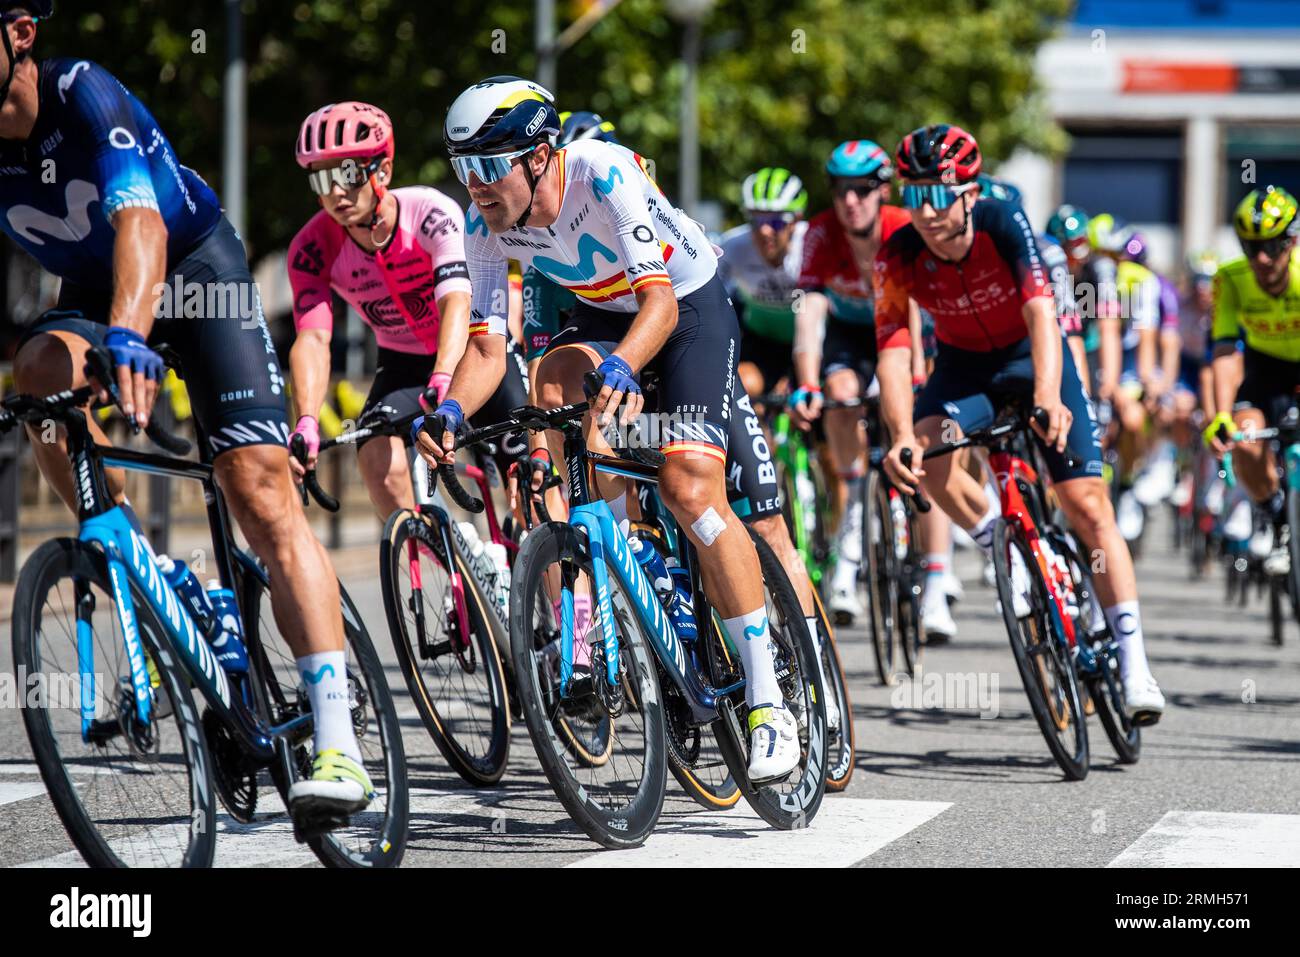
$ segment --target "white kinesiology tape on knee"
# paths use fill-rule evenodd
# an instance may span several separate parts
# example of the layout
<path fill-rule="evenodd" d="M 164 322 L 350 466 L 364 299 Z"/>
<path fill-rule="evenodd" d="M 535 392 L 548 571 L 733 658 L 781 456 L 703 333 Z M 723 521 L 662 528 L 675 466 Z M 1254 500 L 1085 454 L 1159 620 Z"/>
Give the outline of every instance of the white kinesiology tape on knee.
<path fill-rule="evenodd" d="M 706 547 L 711 546 L 727 525 L 713 507 L 709 507 L 690 527 L 700 541 L 702 545 Z"/>

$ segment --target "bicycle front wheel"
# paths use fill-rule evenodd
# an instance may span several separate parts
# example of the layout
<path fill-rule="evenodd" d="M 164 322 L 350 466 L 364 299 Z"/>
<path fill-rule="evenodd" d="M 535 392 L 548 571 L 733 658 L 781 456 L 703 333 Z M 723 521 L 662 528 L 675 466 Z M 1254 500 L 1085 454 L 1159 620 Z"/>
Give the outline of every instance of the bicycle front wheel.
<path fill-rule="evenodd" d="M 429 734 L 452 768 L 471 786 L 489 786 L 499 781 L 506 767 L 509 750 L 510 715 L 504 675 L 481 592 L 459 553 L 453 557 L 463 587 L 456 596 L 441 538 L 425 518 L 407 510 L 397 510 L 389 517 L 381 541 L 381 583 L 389 629 L 410 695 Z M 468 634 L 460 634 L 458 604 L 463 608 Z"/>
<path fill-rule="evenodd" d="M 70 687 L 76 690 L 67 701 L 48 698 L 21 711 L 41 779 L 74 847 L 89 865 L 96 867 L 210 867 L 215 849 L 216 811 L 211 759 L 186 676 L 170 650 L 167 633 L 133 580 L 130 586 L 136 629 L 144 650 L 154 692 L 151 718 L 143 724 L 138 719 L 127 651 L 104 553 L 89 544 L 66 538 L 46 542 L 26 561 L 16 586 L 13 620 L 14 667 L 27 677 L 27 685 L 48 697 Z M 93 700 L 91 725 L 83 731 L 82 704 Z M 55 856 L 61 848 L 53 844 L 40 852 Z M 42 836 L 32 835 L 33 843 L 46 843 Z"/>
<path fill-rule="evenodd" d="M 880 682 L 887 686 L 895 685 L 908 666 L 902 652 L 899 633 L 899 592 L 897 587 L 899 564 L 894 547 L 895 533 L 889 499 L 889 485 L 880 471 L 872 468 L 865 484 L 865 502 L 862 533 L 872 646 Z"/>
<path fill-rule="evenodd" d="M 1033 714 L 1053 757 L 1070 781 L 1086 778 L 1089 767 L 1089 750 L 1086 726 L 1073 665 L 1066 650 L 1063 636 L 1057 634 L 1048 605 L 1052 599 L 1042 578 L 1036 558 L 1028 542 L 1018 528 L 999 518 L 994 530 L 993 553 L 998 593 L 1003 616 L 1016 662 Z M 1017 618 L 1014 599 L 1013 558 L 1018 553 L 1028 574 L 1030 593 L 1024 597 L 1029 606 L 1029 614 Z"/>
<path fill-rule="evenodd" d="M 638 846 L 650 835 L 660 815 L 666 786 L 665 717 L 654 655 L 642 630 L 633 599 L 626 594 L 608 558 L 593 558 L 584 534 L 574 526 L 553 522 L 535 527 L 526 538 L 515 563 L 510 604 L 511 652 L 522 711 L 535 749 L 548 781 L 571 818 L 592 840 L 612 850 Z M 601 643 L 592 646 L 591 679 L 562 698 L 559 685 L 560 640 L 549 612 L 548 581 L 594 590 L 593 561 L 606 561 L 613 629 L 617 637 L 623 705 L 612 708 Z M 556 729 L 576 722 L 580 726 L 604 726 L 609 756 L 597 764 L 575 758 L 571 742 Z M 603 633 L 600 604 L 592 609 L 592 633 Z"/>

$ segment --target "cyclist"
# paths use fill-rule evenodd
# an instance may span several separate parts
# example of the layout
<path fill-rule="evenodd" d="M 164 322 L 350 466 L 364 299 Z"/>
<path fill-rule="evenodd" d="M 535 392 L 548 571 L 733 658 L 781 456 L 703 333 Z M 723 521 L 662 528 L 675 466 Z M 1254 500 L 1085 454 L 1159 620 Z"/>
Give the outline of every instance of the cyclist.
<path fill-rule="evenodd" d="M 1205 431 L 1206 442 L 1219 454 L 1232 449 L 1234 471 L 1257 508 L 1272 520 L 1270 527 L 1279 526 L 1285 521 L 1285 493 L 1280 487 L 1270 443 L 1257 441 L 1222 442 L 1217 435 L 1220 426 L 1245 432 L 1275 423 L 1296 400 L 1296 390 L 1300 383 L 1300 262 L 1293 253 L 1300 227 L 1295 196 L 1283 188 L 1270 186 L 1249 192 L 1234 212 L 1234 226 L 1245 255 L 1222 264 L 1214 276 L 1213 371 L 1216 415 Z M 1283 543 L 1275 538 L 1264 568 L 1274 575 L 1289 571 L 1289 555 Z M 1235 354 L 1238 335 L 1245 335 L 1244 378 L 1239 376 Z"/>
<path fill-rule="evenodd" d="M 1132 229 L 1124 246 L 1123 257 L 1149 269 L 1158 284 L 1158 333 L 1142 337 L 1138 357 L 1138 373 L 1143 389 L 1143 402 L 1156 434 L 1146 461 L 1133 486 L 1134 496 L 1141 505 L 1148 508 L 1168 499 L 1173 492 L 1177 478 L 1177 450 L 1171 434 L 1175 420 L 1176 387 L 1181 350 L 1180 301 L 1176 285 L 1165 276 L 1151 268 L 1147 262 L 1147 241 L 1141 232 Z"/>
<path fill-rule="evenodd" d="M 297 337 L 289 356 L 294 399 L 299 412 L 294 433 L 305 437 L 309 468 L 314 467 L 320 444 L 318 416 L 329 381 L 334 292 L 341 296 L 373 330 L 378 344 L 377 369 L 360 417 L 379 407 L 399 416 L 413 413 L 440 401 L 469 339 L 470 282 L 464 252 L 463 213 L 458 203 L 438 190 L 420 186 L 390 188 L 394 155 L 394 131 L 387 113 L 364 102 L 346 102 L 318 108 L 303 121 L 295 145 L 295 161 L 304 169 L 322 207 L 294 237 L 287 256 Z M 376 512 L 383 520 L 395 510 L 414 508 L 414 496 L 403 438 L 378 436 L 363 441 L 356 449 L 361 473 Z M 521 363 L 511 342 L 506 376 L 484 415 L 495 421 L 527 400 L 527 389 Z M 301 481 L 305 466 L 290 458 L 295 479 Z M 503 445 L 499 467 L 507 468 L 512 450 Z"/>
<path fill-rule="evenodd" d="M 791 538 L 782 513 L 775 468 L 771 461 L 770 442 L 762 428 L 742 376 L 752 334 L 744 326 L 739 377 L 733 396 L 737 413 L 732 417 L 727 450 L 727 476 L 735 490 L 731 495 L 731 509 L 769 543 L 785 568 L 799 598 L 811 634 L 819 644 L 821 640 L 808 572 Z M 571 321 L 577 298 L 573 293 L 534 270 L 530 269 L 525 280 L 527 319 L 533 334 L 529 355 L 531 373 L 536 377 L 536 368 L 563 322 Z M 731 295 L 743 322 L 748 305 L 741 307 L 735 297 L 737 271 L 746 273 L 748 287 L 770 296 L 777 280 L 764 283 L 757 274 L 758 266 L 746 259 L 747 248 L 754 249 L 746 228 L 741 242 L 723 243 L 724 255 L 719 261 L 719 277 L 732 277 Z M 784 309 L 788 328 L 793 326 L 792 299 L 799 261 L 797 256 L 785 256 L 787 297 Z M 826 697 L 828 728 L 838 730 L 840 722 L 839 707 L 833 696 Z M 581 634 L 585 611 L 580 604 L 585 595 L 575 595 L 575 629 Z M 626 507 L 619 496 L 609 502 L 617 517 L 623 515 Z M 555 499 L 547 505 L 555 515 L 562 506 L 557 491 Z M 739 262 L 727 262 L 735 247 L 741 247 Z M 575 654 L 575 664 L 585 663 L 583 646 Z M 775 313 L 779 307 L 768 302 L 766 308 Z M 788 367 L 789 343 L 784 348 Z M 552 452 L 557 456 L 562 450 L 558 446 Z M 567 145 L 563 133 L 559 145 Z M 546 450 L 547 465 L 552 451 Z M 803 192 L 796 178 L 795 187 Z"/>
<path fill-rule="evenodd" d="M 153 347 L 165 340 L 179 355 L 193 411 L 207 438 L 215 472 L 235 518 L 269 572 L 277 619 L 297 661 L 315 717 L 315 755 L 311 776 L 290 787 L 289 809 L 300 820 L 359 811 L 375 793 L 361 761 L 350 714 L 338 585 L 331 561 L 307 523 L 288 476 L 283 380 L 240 238 L 222 214 L 217 196 L 195 172 L 182 165 L 148 109 L 104 68 L 85 59 L 60 58 L 38 61 L 32 56 L 37 22 L 54 14 L 52 0 L 0 1 L 0 37 L 3 41 L 0 92 L 0 227 L 45 269 L 63 279 L 58 304 L 29 329 L 14 361 L 17 389 L 42 396 L 83 386 L 87 351 L 103 345 L 113 357 L 124 412 L 142 426 L 148 423 L 165 364 Z M 31 441 L 41 472 L 74 512 L 78 500 L 62 433 L 57 442 Z M 123 495 L 123 475 L 111 469 L 112 494 L 134 521 Z M 87 422 L 98 443 L 109 444 L 94 415 Z M 54 185 L 43 177 L 47 162 L 59 173 Z M 180 290 L 184 303 L 169 300 L 162 290 Z M 220 296 L 189 294 L 195 288 L 222 291 Z M 198 316 L 185 307 L 197 299 L 203 303 Z"/>
<path fill-rule="evenodd" d="M 823 397 L 843 403 L 864 396 L 875 374 L 876 350 L 871 332 L 874 316 L 870 265 L 882 242 L 908 221 L 905 211 L 885 204 L 894 172 L 888 154 L 871 140 L 849 140 L 836 147 L 826 165 L 834 206 L 814 216 L 805 235 L 799 287 L 805 295 L 796 316 L 793 358 L 798 387 L 789 398 L 794 421 L 805 425 L 820 416 Z M 826 412 L 824 427 L 835 479 L 835 512 L 842 517 L 838 533 L 836 566 L 832 575 L 830 607 L 839 624 L 849 624 L 864 613 L 856 591 L 861 560 L 862 486 L 867 467 L 866 434 L 857 408 L 837 408 Z"/>
<path fill-rule="evenodd" d="M 782 167 L 765 167 L 748 176 L 741 185 L 741 204 L 749 222 L 723 235 L 719 272 L 740 315 L 743 337 L 738 371 L 746 392 L 753 397 L 780 389 L 779 384 L 790 378 L 796 295 L 808 223 L 802 219 L 809 197 L 800 178 Z"/>
<path fill-rule="evenodd" d="M 990 425 L 996 412 L 993 398 L 1011 393 L 1048 411 L 1047 428 L 1034 427 L 1044 444 L 1046 460 L 1066 516 L 1087 547 L 1103 550 L 1108 559 L 1095 578 L 1106 617 L 1119 642 L 1127 711 L 1145 724 L 1157 721 L 1165 703 L 1146 662 L 1133 566 L 1124 539 L 1118 533 L 1104 481 L 1091 408 L 1072 363 L 1063 361 L 1062 334 L 1048 281 L 1026 215 L 1018 206 L 991 198 L 975 202 L 981 155 L 976 139 L 958 127 L 943 124 L 917 129 L 905 137 L 896 151 L 896 163 L 905 182 L 902 199 L 912 221 L 884 244 L 874 264 L 882 414 L 895 440 L 884 461 L 890 476 L 904 488 L 923 486 L 936 502 L 988 553 L 1000 508 L 952 455 L 921 464 L 924 449 L 952 438 L 953 425 L 962 431 Z M 912 400 L 908 299 L 933 314 L 940 347 L 934 370 L 921 394 Z M 1016 611 L 1028 612 L 1022 569 Z M 1067 445 L 1083 460 L 1070 469 L 1062 452 Z M 902 450 L 911 449 L 912 468 L 901 463 Z"/>
<path fill-rule="evenodd" d="M 1107 212 L 1091 217 L 1088 224 L 1089 239 L 1093 254 L 1088 264 L 1095 276 L 1095 284 L 1083 292 L 1094 297 L 1099 330 L 1097 397 L 1112 407 L 1111 426 L 1123 426 L 1117 437 L 1112 430 L 1111 440 L 1116 442 L 1119 495 L 1117 505 L 1117 522 L 1126 541 L 1133 542 L 1141 537 L 1145 524 L 1145 510 L 1133 491 L 1133 478 L 1146 450 L 1147 408 L 1142 401 L 1144 384 L 1140 355 L 1153 356 L 1159 324 L 1160 283 L 1150 270 L 1123 256 L 1133 230 Z"/>
<path fill-rule="evenodd" d="M 561 128 L 550 92 L 526 79 L 498 75 L 469 88 L 453 102 L 444 125 L 444 139 L 458 175 L 474 202 L 467 218 L 467 257 L 473 290 L 470 344 L 445 397 L 419 436 L 421 452 L 430 460 L 451 460 L 452 435 L 462 426 L 465 412 L 479 409 L 503 374 L 505 315 L 500 303 L 509 255 L 566 286 L 579 297 L 570 326 L 550 341 L 551 353 L 539 368 L 537 393 L 546 405 L 580 401 L 584 374 L 595 369 L 605 378 L 601 391 L 591 399 L 593 426 L 603 429 L 616 419 L 624 428 L 634 421 L 645 403 L 636 374 L 647 368 L 658 371 L 660 408 L 669 422 L 659 492 L 697 549 L 710 594 L 741 657 L 746 674 L 751 778 L 761 782 L 785 777 L 800 761 L 797 721 L 777 684 L 757 554 L 741 523 L 728 506 L 724 475 L 739 332 L 734 310 L 717 275 L 716 258 L 701 228 L 669 203 L 647 173 L 644 160 L 624 147 L 589 139 L 554 149 Z"/>

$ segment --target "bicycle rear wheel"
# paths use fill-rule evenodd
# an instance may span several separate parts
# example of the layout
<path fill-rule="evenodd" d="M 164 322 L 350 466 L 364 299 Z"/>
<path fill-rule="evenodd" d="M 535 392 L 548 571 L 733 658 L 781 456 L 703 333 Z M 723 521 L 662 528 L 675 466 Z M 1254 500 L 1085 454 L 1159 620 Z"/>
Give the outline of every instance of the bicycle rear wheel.
<path fill-rule="evenodd" d="M 499 781 L 507 765 L 510 739 L 510 714 L 504 674 L 481 591 L 459 554 L 454 554 L 468 634 L 460 635 L 456 599 L 443 542 L 426 517 L 400 509 L 389 516 L 380 545 L 381 582 L 389 630 L 410 695 L 432 740 L 455 771 L 471 786 L 489 786 Z"/>
<path fill-rule="evenodd" d="M 838 792 L 846 789 L 852 776 L 855 765 L 855 734 L 852 707 L 835 637 L 819 595 L 814 590 L 813 595 L 819 632 L 817 643 L 820 647 L 823 671 L 826 677 L 826 693 L 836 701 L 840 715 L 840 727 L 833 729 L 828 727 L 827 790 Z"/>
<path fill-rule="evenodd" d="M 26 696 L 36 687 L 44 697 L 74 684 L 71 701 L 43 699 L 38 707 L 22 707 L 23 720 L 41 778 L 72 844 L 90 866 L 205 867 L 214 861 L 216 810 L 211 760 L 187 677 L 171 652 L 167 632 L 134 582 L 130 586 L 136 629 L 157 682 L 151 719 L 143 726 L 137 718 L 131 671 L 105 557 L 97 547 L 66 537 L 43 543 L 25 563 L 17 584 L 12 624 L 14 665 L 27 679 Z M 87 735 L 83 735 L 81 709 L 84 694 L 93 698 L 95 717 Z"/>
<path fill-rule="evenodd" d="M 1088 738 L 1073 665 L 1065 648 L 1063 637 L 1057 634 L 1047 602 L 1052 601 L 1031 547 L 1019 530 L 1004 519 L 999 519 L 994 529 L 993 552 L 999 598 L 1012 649 L 1033 714 L 1053 757 L 1070 781 L 1086 778 L 1089 767 Z M 1031 612 L 1023 618 L 1016 617 L 1013 595 L 1012 560 L 1013 550 L 1019 554 L 1028 572 L 1031 590 L 1027 597 Z"/>
<path fill-rule="evenodd" d="M 741 791 L 726 762 L 712 726 L 692 726 L 683 693 L 673 684 L 665 680 L 661 669 L 660 685 L 664 695 L 666 716 L 666 736 L 669 769 L 688 796 L 706 809 L 714 810 L 730 808 L 741 799 Z M 721 621 L 715 612 L 712 616 L 716 647 L 727 659 L 722 666 L 733 671 L 736 667 L 730 660 L 730 651 Z"/>
<path fill-rule="evenodd" d="M 510 604 L 511 651 L 521 705 L 531 740 L 549 782 L 571 818 L 593 841 L 612 849 L 636 847 L 651 834 L 661 811 L 666 785 L 665 718 L 655 659 L 636 614 L 634 600 L 626 594 L 608 558 L 609 597 L 617 639 L 624 703 L 621 711 L 613 715 L 599 691 L 562 698 L 549 648 L 554 622 L 544 601 L 548 576 L 558 572 L 558 579 L 571 583 L 592 580 L 593 557 L 581 530 L 564 523 L 552 522 L 536 526 L 527 537 L 516 560 Z M 608 720 L 609 758 L 596 765 L 575 759 L 570 746 L 557 731 L 557 719 L 563 715 L 577 716 L 589 725 Z M 594 689 L 605 689 L 601 647 L 593 646 Z M 593 608 L 592 628 L 602 628 L 600 606 Z"/>
<path fill-rule="evenodd" d="M 1052 547 L 1067 560 L 1074 583 L 1079 612 L 1075 625 L 1076 639 L 1081 642 L 1088 642 L 1091 650 L 1097 657 L 1098 670 L 1090 674 L 1080 673 L 1108 739 L 1122 764 L 1136 763 L 1140 758 L 1141 730 L 1127 715 L 1122 683 L 1119 676 L 1118 647 L 1097 598 L 1090 570 L 1080 559 L 1071 539 L 1053 533 L 1051 540 Z"/>
<path fill-rule="evenodd" d="M 776 648 L 775 669 L 784 699 L 797 716 L 801 746 L 800 763 L 784 781 L 743 789 L 744 797 L 757 814 L 773 827 L 786 830 L 808 827 L 819 809 L 825 792 L 827 763 L 826 690 L 822 688 L 813 640 L 810 636 L 795 591 L 774 551 L 751 527 L 747 529 L 758 553 L 765 591 L 765 605 L 771 637 Z M 718 700 L 722 716 L 713 728 L 734 777 L 747 782 L 748 756 L 744 694 L 743 689 Z"/>
<path fill-rule="evenodd" d="M 356 608 L 340 582 L 340 597 L 349 698 L 353 724 L 365 769 L 377 793 L 368 808 L 351 815 L 348 824 L 305 841 L 322 863 L 329 867 L 384 868 L 399 866 L 405 848 L 409 815 L 409 800 L 406 765 L 399 721 L 381 662 Z M 241 579 L 241 610 L 250 660 L 255 676 L 259 709 L 270 724 L 279 725 L 311 710 L 309 700 L 292 652 L 278 628 L 271 607 L 268 580 L 260 566 L 245 565 L 242 560 L 236 563 L 236 575 Z M 285 803 L 291 783 L 310 774 L 314 742 L 310 728 L 293 740 L 277 741 L 277 758 L 270 767 L 271 778 Z"/>

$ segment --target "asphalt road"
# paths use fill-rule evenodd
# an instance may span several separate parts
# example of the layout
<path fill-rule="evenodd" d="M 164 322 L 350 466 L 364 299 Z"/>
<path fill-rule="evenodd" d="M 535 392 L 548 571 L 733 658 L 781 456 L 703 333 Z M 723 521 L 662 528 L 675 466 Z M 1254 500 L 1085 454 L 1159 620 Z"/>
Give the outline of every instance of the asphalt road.
<path fill-rule="evenodd" d="M 1027 706 L 991 592 L 980 581 L 978 562 L 968 552 L 957 557 L 967 591 L 956 612 L 961 631 L 955 642 L 928 652 L 921 687 L 884 688 L 877 683 L 863 628 L 847 628 L 838 636 L 854 705 L 858 762 L 848 791 L 828 797 L 808 830 L 790 833 L 771 832 L 741 805 L 726 813 L 706 813 L 684 797 L 673 781 L 658 830 L 644 848 L 604 853 L 571 824 L 542 775 L 523 724 L 514 726 L 510 767 L 501 787 L 470 790 L 446 766 L 414 713 L 387 641 L 377 577 L 364 559 L 344 571 L 344 579 L 376 637 L 401 711 L 413 793 L 410 834 L 404 866 L 631 866 L 655 864 L 756 863 L 878 866 L 1171 865 L 1247 866 L 1265 864 L 1300 866 L 1300 631 L 1293 624 L 1281 649 L 1268 643 L 1267 606 L 1254 598 L 1246 608 L 1224 605 L 1221 574 L 1191 582 L 1182 556 L 1170 552 L 1164 522 L 1156 521 L 1138 568 L 1149 659 L 1170 703 L 1163 722 L 1144 734 L 1140 764 L 1120 767 L 1095 719 L 1091 724 L 1093 770 L 1084 782 L 1067 783 L 1051 760 Z M 35 770 L 19 711 L 0 711 L 0 865 L 76 862 Z M 294 843 L 278 799 L 268 789 L 259 821 L 245 828 L 223 817 L 216 862 L 227 865 L 312 866 L 315 857 Z M 934 692 L 939 677 L 954 688 L 975 688 L 974 700 Z M 0 669 L 13 672 L 7 626 Z"/>

